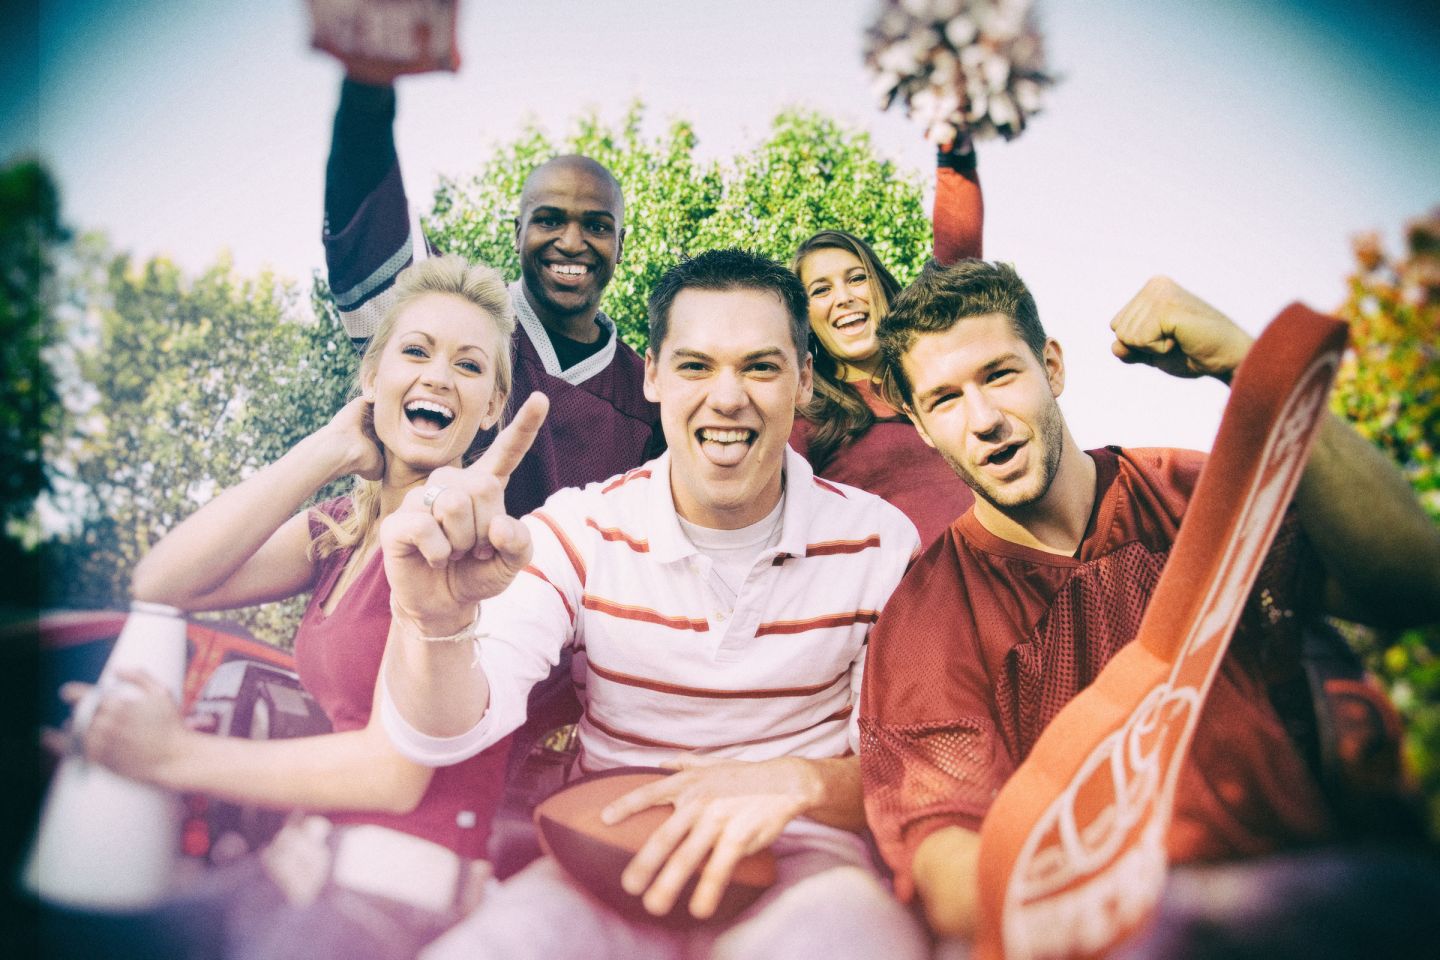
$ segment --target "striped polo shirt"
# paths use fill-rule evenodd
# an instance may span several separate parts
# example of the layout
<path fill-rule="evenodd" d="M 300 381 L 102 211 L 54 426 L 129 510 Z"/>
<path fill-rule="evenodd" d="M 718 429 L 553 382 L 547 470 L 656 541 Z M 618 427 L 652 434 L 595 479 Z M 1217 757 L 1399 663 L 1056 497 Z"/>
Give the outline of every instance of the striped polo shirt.
<path fill-rule="evenodd" d="M 869 630 L 919 547 L 915 527 L 900 511 L 872 494 L 814 477 L 806 460 L 786 448 L 786 490 L 778 542 L 762 551 L 744 581 L 732 610 L 721 610 L 708 583 L 712 563 L 683 535 L 671 493 L 669 453 L 606 482 L 559 491 L 525 519 L 535 542 L 533 562 L 502 595 L 482 604 L 480 662 L 490 688 L 490 705 L 477 727 L 455 738 L 430 738 L 410 727 L 385 697 L 385 724 L 402 753 L 432 765 L 453 763 L 487 747 L 523 722 L 527 693 L 571 645 L 584 714 L 578 726 L 583 768 L 590 771 L 628 765 L 653 765 L 690 750 L 711 757 L 762 760 L 785 756 L 832 758 L 852 752 L 854 722 Z"/>

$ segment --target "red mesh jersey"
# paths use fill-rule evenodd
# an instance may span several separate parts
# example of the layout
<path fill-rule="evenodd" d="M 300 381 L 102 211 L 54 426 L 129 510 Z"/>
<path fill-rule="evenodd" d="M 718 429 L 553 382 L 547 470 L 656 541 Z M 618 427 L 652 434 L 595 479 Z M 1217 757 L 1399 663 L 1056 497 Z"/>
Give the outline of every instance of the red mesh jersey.
<path fill-rule="evenodd" d="M 977 831 L 995 795 L 1056 713 L 1136 634 L 1204 461 L 1203 453 L 1107 448 L 1089 452 L 1097 466 L 1097 496 L 1089 527 L 1075 557 L 1055 556 L 992 536 L 969 511 L 923 553 L 894 593 L 872 635 L 861 705 L 860 741 L 867 815 L 904 899 L 914 892 L 908 868 L 916 848 L 933 830 L 952 824 Z M 1270 691 L 1293 682 L 1298 666 L 1299 640 L 1294 611 L 1313 607 L 1321 572 L 1293 517 L 1283 525 L 1255 587 L 1205 709 L 1178 788 L 1170 854 L 1178 861 L 1245 855 L 1318 839 L 1332 829 L 1317 784 L 1273 706 Z"/>

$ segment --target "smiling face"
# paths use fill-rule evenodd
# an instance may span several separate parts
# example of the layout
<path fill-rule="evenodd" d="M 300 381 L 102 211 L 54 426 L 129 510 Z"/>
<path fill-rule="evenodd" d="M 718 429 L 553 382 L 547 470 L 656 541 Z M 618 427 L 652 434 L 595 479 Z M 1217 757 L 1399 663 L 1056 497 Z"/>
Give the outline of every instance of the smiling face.
<path fill-rule="evenodd" d="M 395 318 L 394 328 L 372 368 L 361 377 L 367 395 L 373 397 L 374 431 L 386 449 L 387 481 L 406 483 L 439 467 L 458 463 L 480 430 L 495 423 L 504 399 L 496 389 L 495 359 L 502 345 L 493 319 L 482 309 L 460 296 L 444 293 L 427 293 L 408 303 Z"/>
<path fill-rule="evenodd" d="M 671 455 L 671 484 L 678 513 L 690 522 L 714 529 L 736 529 L 760 521 L 774 508 L 780 497 L 784 453 L 793 422 L 795 406 L 810 398 L 812 370 L 809 357 L 798 358 L 786 308 L 774 292 L 741 288 L 725 290 L 683 289 L 669 309 L 668 329 L 656 352 L 646 352 L 645 396 L 660 405 L 662 426 Z"/>
<path fill-rule="evenodd" d="M 602 291 L 611 279 L 620 255 L 623 236 L 623 201 L 618 187 L 599 164 L 581 157 L 564 157 L 547 163 L 532 174 L 522 196 L 521 216 L 516 220 L 516 244 L 530 301 L 543 322 L 562 325 L 574 317 L 588 322 L 598 308 Z"/>
<path fill-rule="evenodd" d="M 1044 501 L 1059 470 L 1067 434 L 1057 399 L 1064 386 L 1063 358 L 1055 340 L 1046 341 L 1042 362 L 1019 337 L 1010 318 L 999 313 L 961 319 L 945 331 L 919 334 L 901 359 L 913 389 L 912 417 L 926 442 L 937 450 L 977 494 L 1002 514 L 1013 515 Z"/>
<path fill-rule="evenodd" d="M 871 374 L 878 360 L 877 326 L 880 319 L 874 307 L 872 279 L 858 256 L 849 250 L 831 247 L 817 249 L 805 255 L 798 268 L 798 274 L 807 294 L 810 325 L 822 348 L 843 364 Z"/>

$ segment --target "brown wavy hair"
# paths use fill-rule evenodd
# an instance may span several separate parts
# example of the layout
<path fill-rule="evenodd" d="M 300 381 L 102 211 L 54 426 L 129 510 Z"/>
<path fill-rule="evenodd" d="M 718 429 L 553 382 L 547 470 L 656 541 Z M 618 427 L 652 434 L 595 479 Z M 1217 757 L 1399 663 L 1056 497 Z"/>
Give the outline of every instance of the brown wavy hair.
<path fill-rule="evenodd" d="M 965 319 L 999 313 L 1009 318 L 1014 332 L 1043 366 L 1047 334 L 1040 320 L 1033 295 L 1010 263 L 967 258 L 947 266 L 931 258 L 916 279 L 893 302 L 887 321 L 878 328 L 881 357 L 880 395 L 887 403 L 902 409 L 911 405 L 913 387 L 904 371 L 903 358 L 920 335 L 946 331 Z"/>
<path fill-rule="evenodd" d="M 840 377 L 838 361 L 826 351 L 811 331 L 810 348 L 814 358 L 814 391 L 812 399 L 798 409 L 798 413 L 817 426 L 809 446 L 809 458 L 816 473 L 827 467 L 841 448 L 862 436 L 874 423 L 874 415 L 857 390 Z M 792 272 L 799 278 L 802 263 L 809 254 L 822 249 L 846 250 L 856 256 L 870 281 L 870 306 L 872 322 L 878 327 L 888 313 L 890 304 L 901 287 L 864 239 L 840 230 L 824 230 L 815 234 L 799 245 L 791 261 Z"/>

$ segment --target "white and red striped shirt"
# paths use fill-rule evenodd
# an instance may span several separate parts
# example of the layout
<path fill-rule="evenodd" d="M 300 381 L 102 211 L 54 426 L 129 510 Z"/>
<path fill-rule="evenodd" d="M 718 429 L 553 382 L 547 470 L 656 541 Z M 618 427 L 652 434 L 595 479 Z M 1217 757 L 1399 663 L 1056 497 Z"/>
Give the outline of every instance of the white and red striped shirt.
<path fill-rule="evenodd" d="M 868 632 L 919 547 L 915 527 L 900 511 L 872 494 L 816 478 L 804 458 L 786 449 L 787 484 L 778 543 L 761 551 L 730 611 L 721 610 L 708 584 L 712 564 L 681 531 L 671 491 L 668 454 L 608 481 L 559 491 L 525 519 L 535 541 L 534 561 L 503 594 L 482 604 L 480 662 L 491 690 L 488 710 L 475 729 L 454 738 L 430 738 L 407 724 L 385 696 L 385 724 L 401 753 L 433 766 L 457 762 L 495 742 L 522 723 L 529 689 L 550 671 L 565 644 L 574 646 L 576 680 L 586 709 L 578 727 L 584 770 L 630 765 L 652 766 L 681 752 L 755 761 L 790 755 L 820 760 L 850 753 Z"/>

